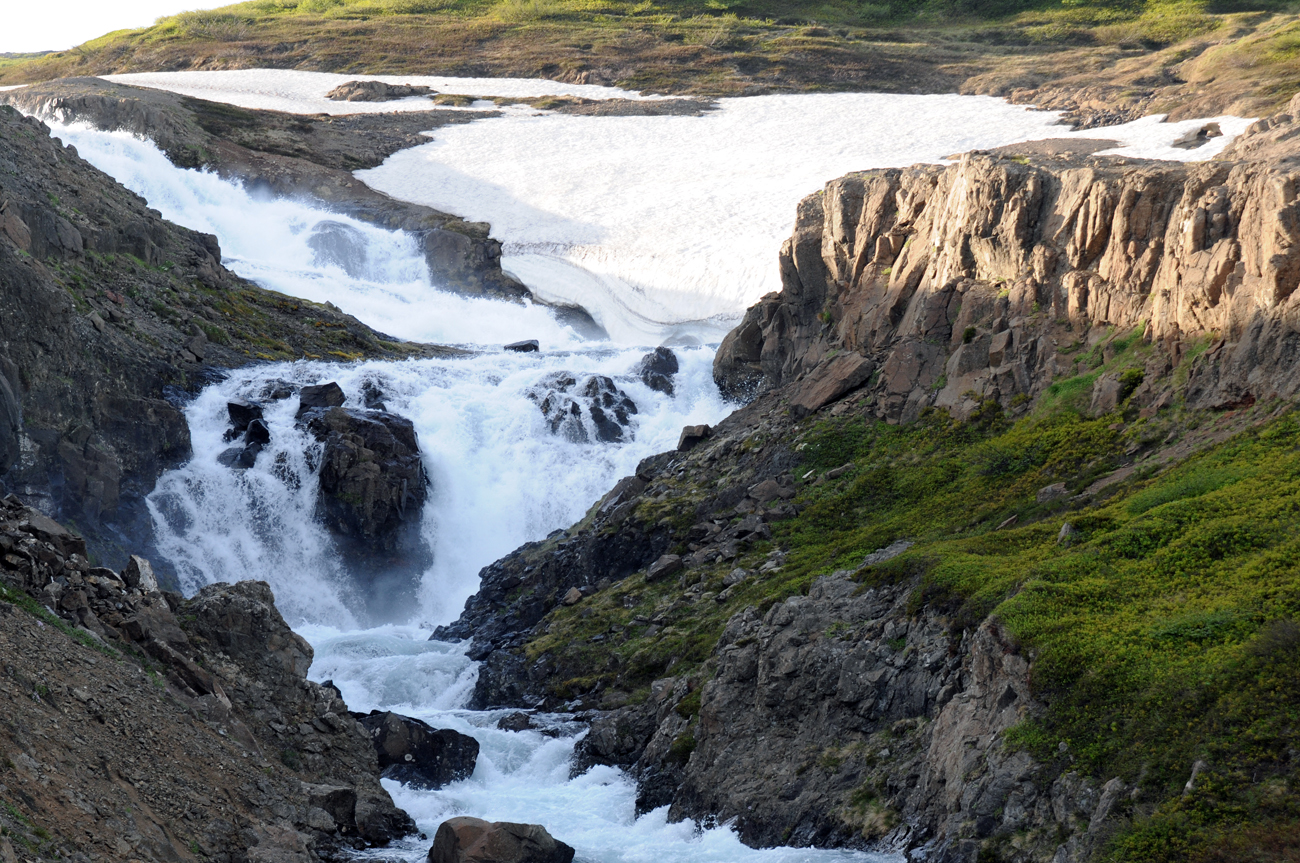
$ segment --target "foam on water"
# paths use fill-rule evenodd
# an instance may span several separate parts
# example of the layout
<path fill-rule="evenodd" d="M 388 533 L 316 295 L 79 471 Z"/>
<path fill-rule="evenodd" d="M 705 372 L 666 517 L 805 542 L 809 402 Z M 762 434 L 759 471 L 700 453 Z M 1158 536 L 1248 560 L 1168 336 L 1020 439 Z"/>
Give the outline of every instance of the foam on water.
<path fill-rule="evenodd" d="M 493 820 L 544 824 L 559 839 L 575 847 L 579 863 L 775 863 L 895 863 L 901 856 L 855 852 L 784 848 L 757 850 L 745 847 L 727 827 L 702 830 L 690 822 L 668 824 L 667 806 L 635 819 L 635 785 L 621 770 L 599 766 L 571 780 L 569 767 L 578 728 L 558 723 L 568 734 L 554 739 L 537 731 L 509 732 L 495 728 L 496 720 L 511 711 L 459 711 L 449 693 L 468 693 L 476 677 L 474 666 L 457 647 L 426 641 L 424 631 L 409 627 L 388 627 L 361 633 L 311 626 L 300 629 L 317 651 L 311 674 L 315 680 L 333 679 L 350 705 L 392 710 L 476 737 L 482 747 L 473 776 L 434 792 L 413 791 L 386 780 L 384 785 L 429 837 L 443 819 L 464 813 Z M 405 842 L 381 852 L 385 860 L 396 854 L 412 863 L 424 860 L 428 842 Z"/>

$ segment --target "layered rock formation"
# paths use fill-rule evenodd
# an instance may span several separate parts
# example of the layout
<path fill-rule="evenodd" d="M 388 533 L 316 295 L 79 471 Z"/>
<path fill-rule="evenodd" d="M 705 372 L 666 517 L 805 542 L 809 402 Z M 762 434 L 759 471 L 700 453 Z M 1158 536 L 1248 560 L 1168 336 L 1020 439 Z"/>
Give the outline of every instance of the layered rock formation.
<path fill-rule="evenodd" d="M 860 386 L 881 418 L 907 422 L 932 405 L 965 417 L 985 398 L 1011 409 L 1027 403 L 1074 366 L 1065 351 L 1136 326 L 1174 361 L 1201 336 L 1213 343 L 1192 370 L 1187 392 L 1190 406 L 1211 408 L 1294 394 L 1300 384 L 1292 343 L 1296 329 L 1294 293 L 1300 278 L 1294 203 L 1295 168 L 1278 157 L 1297 124 L 1290 114 L 1259 124 L 1219 161 L 1186 164 L 1064 155 L 968 154 L 957 164 L 853 174 L 835 181 L 799 206 L 795 234 L 781 250 L 783 290 L 764 298 L 722 343 L 714 374 L 724 391 L 738 397 L 799 382 L 789 393 L 792 409 L 808 413 Z M 1149 386 L 1140 395 L 1141 407 L 1158 401 L 1161 394 Z M 1231 159 L 1259 151 L 1270 158 Z"/>

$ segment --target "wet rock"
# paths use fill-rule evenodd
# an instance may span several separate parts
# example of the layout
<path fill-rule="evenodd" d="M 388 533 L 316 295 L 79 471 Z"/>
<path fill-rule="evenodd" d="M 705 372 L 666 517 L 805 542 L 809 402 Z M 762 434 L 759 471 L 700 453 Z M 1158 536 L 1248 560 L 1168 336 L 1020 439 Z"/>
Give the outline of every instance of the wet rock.
<path fill-rule="evenodd" d="M 519 711 L 500 717 L 496 725 L 497 729 L 515 732 L 520 732 L 537 728 L 529 714 Z"/>
<path fill-rule="evenodd" d="M 400 84 L 391 84 L 375 80 L 356 80 L 346 82 L 332 89 L 326 94 L 326 98 L 337 101 L 383 102 L 415 96 L 429 95 L 434 92 L 430 87 L 418 85 Z"/>
<path fill-rule="evenodd" d="M 642 358 L 633 372 L 651 389 L 671 396 L 674 392 L 673 376 L 679 371 L 679 363 L 676 355 L 670 348 L 660 346 Z"/>
<path fill-rule="evenodd" d="M 245 439 L 250 445 L 255 444 L 261 446 L 269 443 L 271 438 L 270 431 L 265 421 L 259 418 L 249 423 L 245 433 Z"/>
<path fill-rule="evenodd" d="M 299 407 L 296 415 L 301 418 L 307 411 L 318 408 L 340 407 L 345 403 L 346 397 L 340 386 L 335 381 L 324 384 L 303 387 L 299 394 Z"/>
<path fill-rule="evenodd" d="M 473 738 L 450 729 L 435 729 L 423 721 L 389 712 L 374 711 L 368 715 L 353 714 L 370 736 L 378 758 L 383 777 L 419 789 L 432 790 L 469 777 L 474 771 L 479 750 L 479 743 Z"/>
<path fill-rule="evenodd" d="M 404 528 L 416 527 L 429 489 L 414 428 L 410 420 L 380 411 L 350 410 L 334 406 L 326 408 L 311 407 L 306 416 L 306 426 L 323 445 L 320 472 L 320 508 L 327 527 L 335 534 L 352 540 L 358 548 L 374 554 L 392 553 L 402 544 Z M 335 384 L 331 388 L 312 400 L 341 401 L 342 393 Z M 309 402 L 304 388 L 304 405 Z"/>
<path fill-rule="evenodd" d="M 592 438 L 604 442 L 619 442 L 632 439 L 631 416 L 638 412 L 636 404 L 606 376 L 594 375 L 580 380 L 568 372 L 558 372 L 547 376 L 529 391 L 529 398 L 537 403 L 553 432 L 575 442 L 586 442 Z M 589 419 L 590 427 L 584 419 Z"/>
<path fill-rule="evenodd" d="M 467 816 L 460 816 L 443 822 L 439 827 L 427 856 L 428 863 L 571 863 L 576 853 L 573 848 L 553 838 L 545 828 L 539 825 L 521 824 L 506 822 L 490 822 Z"/>
<path fill-rule="evenodd" d="M 504 350 L 521 353 L 534 352 L 538 352 L 540 349 L 539 341 L 535 339 L 531 340 L 526 340 L 508 344 L 504 346 Z"/>
<path fill-rule="evenodd" d="M 713 429 L 707 424 L 696 425 L 686 426 L 682 430 L 677 447 L 677 452 L 688 452 L 700 443 L 709 438 Z"/>
<path fill-rule="evenodd" d="M 263 408 L 259 404 L 242 401 L 232 401 L 227 404 L 227 408 L 231 429 L 236 435 L 244 433 L 247 429 L 250 423 L 263 418 Z"/>

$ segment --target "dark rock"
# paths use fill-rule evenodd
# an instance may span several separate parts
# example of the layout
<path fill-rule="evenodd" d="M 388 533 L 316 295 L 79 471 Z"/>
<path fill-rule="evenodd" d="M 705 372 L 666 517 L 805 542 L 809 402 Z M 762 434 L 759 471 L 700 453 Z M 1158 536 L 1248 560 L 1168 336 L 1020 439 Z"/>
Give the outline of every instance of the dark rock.
<path fill-rule="evenodd" d="M 545 828 L 539 825 L 520 824 L 507 822 L 490 822 L 467 816 L 459 816 L 443 822 L 439 827 L 427 857 L 428 863 L 571 863 L 576 852 L 573 848 L 553 838 Z"/>
<path fill-rule="evenodd" d="M 537 729 L 538 727 L 527 713 L 517 711 L 499 719 L 496 726 L 498 729 L 515 732 L 519 732 Z"/>
<path fill-rule="evenodd" d="M 152 567 L 149 561 L 137 555 L 131 555 L 126 568 L 122 571 L 122 578 L 128 586 L 139 590 L 145 593 L 150 593 L 158 590 L 158 583 Z"/>
<path fill-rule="evenodd" d="M 538 340 L 532 339 L 508 344 L 504 346 L 504 350 L 523 353 L 530 352 L 537 352 L 541 349 Z"/>
<path fill-rule="evenodd" d="M 3 475 L 18 458 L 20 451 L 20 435 L 22 427 L 22 416 L 20 403 L 8 381 L 4 376 L 0 375 L 0 475 Z"/>
<path fill-rule="evenodd" d="M 227 408 L 232 429 L 239 434 L 246 431 L 250 423 L 263 418 L 263 410 L 260 405 L 241 401 L 233 401 L 228 403 Z"/>
<path fill-rule="evenodd" d="M 326 98 L 337 101 L 383 102 L 415 96 L 430 95 L 433 91 L 427 86 L 403 84 L 391 84 L 374 80 L 354 80 L 342 84 L 327 92 Z"/>
<path fill-rule="evenodd" d="M 378 411 L 348 410 L 336 406 L 326 409 L 312 409 L 307 418 L 307 426 L 317 439 L 325 444 L 321 457 L 320 478 L 321 503 L 326 522 L 332 531 L 359 541 L 378 550 L 392 550 L 398 541 L 397 532 L 407 522 L 414 524 L 427 496 L 427 482 L 413 424 L 405 418 Z"/>
<path fill-rule="evenodd" d="M 341 388 L 335 381 L 320 385 L 306 386 L 302 388 L 299 395 L 300 401 L 297 416 L 301 417 L 309 410 L 319 408 L 341 407 L 345 403 L 346 397 Z"/>
<path fill-rule="evenodd" d="M 661 346 L 643 357 L 639 362 L 634 372 L 650 389 L 670 395 L 674 393 L 673 377 L 679 370 L 679 363 L 675 354 L 671 349 Z"/>
<path fill-rule="evenodd" d="M 420 720 L 389 712 L 375 711 L 368 715 L 358 715 L 357 719 L 370 736 L 377 754 L 383 777 L 420 789 L 435 789 L 472 776 L 479 751 L 479 743 L 473 738 L 450 729 L 437 730 Z"/>
<path fill-rule="evenodd" d="M 684 427 L 680 436 L 677 448 L 677 452 L 688 452 L 700 443 L 709 438 L 712 432 L 711 426 L 705 424 Z"/>
<path fill-rule="evenodd" d="M 680 555 L 672 554 L 665 554 L 656 560 L 647 570 L 646 581 L 650 583 L 664 579 L 683 569 L 683 561 Z"/>
<path fill-rule="evenodd" d="M 269 443 L 271 438 L 269 429 L 265 421 L 259 418 L 252 421 L 248 424 L 244 439 L 250 444 L 264 445 Z"/>
<path fill-rule="evenodd" d="M 636 404 L 606 376 L 597 375 L 588 377 L 580 381 L 568 372 L 556 372 L 541 380 L 529 393 L 529 398 L 534 401 L 547 419 L 553 433 L 561 435 L 574 442 L 586 442 L 593 436 L 601 442 L 621 442 L 632 437 L 630 417 L 638 412 Z M 591 429 L 583 421 L 584 415 L 590 417 Z"/>

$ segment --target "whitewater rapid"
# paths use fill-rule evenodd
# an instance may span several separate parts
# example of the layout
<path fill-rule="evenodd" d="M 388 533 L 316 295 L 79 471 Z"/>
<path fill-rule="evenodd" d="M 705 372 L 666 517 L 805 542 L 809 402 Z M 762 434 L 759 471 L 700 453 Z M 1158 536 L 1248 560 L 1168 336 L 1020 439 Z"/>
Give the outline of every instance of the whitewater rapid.
<path fill-rule="evenodd" d="M 441 129 L 430 144 L 402 152 L 360 177 L 395 196 L 490 222 L 507 249 L 504 263 L 540 296 L 587 306 L 612 337 L 608 342 L 587 342 L 541 307 L 459 297 L 438 289 L 413 239 L 299 202 L 259 198 L 211 174 L 174 168 L 150 142 L 61 125 L 56 133 L 175 222 L 218 235 L 229 268 L 273 290 L 337 306 L 394 337 L 472 347 L 469 356 L 401 362 L 263 364 L 236 370 L 185 405 L 195 455 L 163 476 L 148 500 L 158 547 L 189 594 L 216 580 L 262 579 L 271 583 L 283 614 L 316 649 L 311 679 L 332 679 L 354 710 L 389 709 L 472 734 L 483 746 L 474 776 L 432 793 L 384 783 L 427 835 L 452 814 L 540 823 L 577 849 L 579 863 L 897 863 L 899 856 L 840 851 L 745 848 L 729 828 L 667 823 L 666 809 L 634 817 L 635 784 L 617 769 L 600 767 L 569 778 L 576 728 L 563 717 L 541 717 L 565 732 L 557 737 L 496 729 L 501 712 L 463 710 L 478 674 L 462 646 L 428 641 L 429 628 L 454 619 L 478 584 L 478 569 L 525 543 L 569 526 L 643 457 L 672 448 L 683 425 L 716 422 L 730 412 L 710 377 L 715 343 L 754 298 L 778 286 L 775 258 L 800 198 L 847 171 L 938 160 L 956 151 L 1065 134 L 1053 115 L 972 97 L 907 97 L 840 94 L 727 100 L 701 117 L 579 117 L 510 109 L 494 120 Z M 352 407 L 363 407 L 363 392 L 380 392 L 388 409 L 413 421 L 432 488 L 419 527 L 432 561 L 409 604 L 381 609 L 396 620 L 377 624 L 376 606 L 348 575 L 316 514 L 315 441 L 293 421 L 297 398 L 271 399 L 274 390 L 338 381 Z M 529 393 L 546 375 L 561 371 L 610 376 L 639 406 L 624 444 L 578 443 L 552 434 Z M 257 71 L 119 76 L 120 80 L 256 107 L 311 111 L 343 76 Z M 262 402 L 272 439 L 252 468 L 238 473 L 221 465 L 228 400 Z M 441 90 L 485 95 L 570 93 L 588 98 L 622 98 L 630 94 L 547 82 L 460 80 L 433 83 Z M 673 396 L 651 390 L 631 372 L 648 347 L 674 341 L 681 366 Z M 1193 124 L 1140 123 L 1093 132 L 1157 155 Z M 423 860 L 429 843 L 413 838 L 376 854 L 384 859 Z M 500 345 L 531 337 L 542 341 L 537 354 L 504 353 Z M 349 237 L 351 253 L 322 252 L 326 235 Z M 1224 117 L 1215 151 L 1246 122 Z M 401 110 L 427 108 L 427 102 L 404 100 Z"/>

